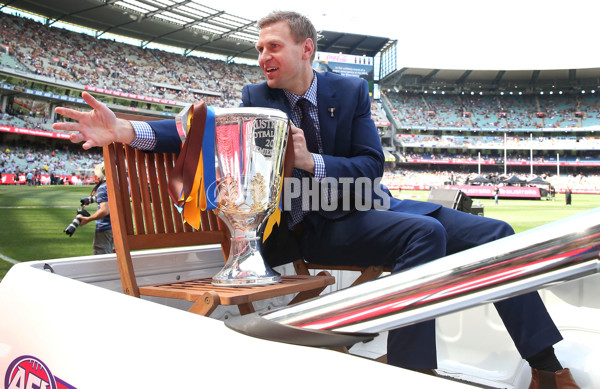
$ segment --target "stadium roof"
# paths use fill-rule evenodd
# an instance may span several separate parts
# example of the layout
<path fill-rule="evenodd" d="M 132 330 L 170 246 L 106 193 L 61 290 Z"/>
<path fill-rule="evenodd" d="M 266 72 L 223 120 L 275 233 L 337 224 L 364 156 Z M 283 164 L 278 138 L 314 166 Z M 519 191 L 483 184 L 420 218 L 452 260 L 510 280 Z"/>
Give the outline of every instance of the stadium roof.
<path fill-rule="evenodd" d="M 141 40 L 144 44 L 157 43 L 182 48 L 188 53 L 195 50 L 222 55 L 229 58 L 257 59 L 255 44 L 260 33 L 256 25 L 257 21 L 237 16 L 202 5 L 202 0 L 30 0 L 13 0 L 0 3 L 48 18 L 50 26 L 58 21 L 85 27 L 99 31 L 99 36 L 105 32 Z M 340 32 L 320 31 L 318 44 L 321 51 L 343 52 L 345 54 L 374 56 L 388 43 L 389 39 Z"/>
<path fill-rule="evenodd" d="M 182 48 L 189 52 L 196 50 L 222 55 L 228 57 L 257 58 L 254 43 L 258 37 L 256 21 L 232 15 L 225 12 L 204 6 L 200 0 L 84 0 L 15 0 L 1 2 L 7 5 L 48 18 L 50 25 L 58 21 L 86 27 L 104 33 L 110 33 L 136 39 L 147 43 L 157 43 Z"/>
<path fill-rule="evenodd" d="M 395 41 L 388 38 L 362 35 L 342 32 L 324 31 L 319 32 L 318 51 L 340 53 L 351 55 L 373 57 Z"/>
<path fill-rule="evenodd" d="M 600 68 L 577 69 L 535 70 L 466 70 L 411 68 L 402 68 L 384 78 L 381 82 L 381 87 L 390 89 L 395 87 L 414 91 L 433 90 L 482 92 L 495 91 L 508 93 L 512 91 L 519 92 L 558 92 L 562 90 L 600 90 Z"/>

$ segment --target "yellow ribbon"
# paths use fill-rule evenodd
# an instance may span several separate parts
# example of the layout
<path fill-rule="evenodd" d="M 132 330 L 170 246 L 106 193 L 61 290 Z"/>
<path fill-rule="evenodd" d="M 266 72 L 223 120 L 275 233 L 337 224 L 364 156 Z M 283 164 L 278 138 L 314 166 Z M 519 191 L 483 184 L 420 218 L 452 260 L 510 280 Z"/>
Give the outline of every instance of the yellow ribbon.
<path fill-rule="evenodd" d="M 186 203 L 183 208 L 183 217 L 185 221 L 197 230 L 200 229 L 200 212 L 206 210 L 206 196 L 204 187 L 203 170 L 203 165 L 202 152 L 201 152 L 194 180 L 194 184 L 190 194 L 185 201 Z"/>
<path fill-rule="evenodd" d="M 280 199 L 283 188 L 284 179 L 282 178 L 277 198 L 277 206 L 275 210 L 269 217 L 263 233 L 263 244 L 271 233 L 273 228 L 275 224 L 280 225 L 281 219 Z"/>

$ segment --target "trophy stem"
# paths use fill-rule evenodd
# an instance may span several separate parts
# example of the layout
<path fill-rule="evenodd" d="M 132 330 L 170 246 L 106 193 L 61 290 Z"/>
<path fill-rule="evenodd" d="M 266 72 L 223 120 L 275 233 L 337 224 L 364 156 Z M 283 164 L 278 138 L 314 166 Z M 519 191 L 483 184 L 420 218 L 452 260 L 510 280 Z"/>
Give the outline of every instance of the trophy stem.
<path fill-rule="evenodd" d="M 281 275 L 269 267 L 264 260 L 258 248 L 259 241 L 260 237 L 251 237 L 239 236 L 231 238 L 231 247 L 229 257 L 227 262 L 223 269 L 216 275 L 212 278 L 212 284 L 216 286 L 255 286 L 279 283 L 281 279 Z"/>

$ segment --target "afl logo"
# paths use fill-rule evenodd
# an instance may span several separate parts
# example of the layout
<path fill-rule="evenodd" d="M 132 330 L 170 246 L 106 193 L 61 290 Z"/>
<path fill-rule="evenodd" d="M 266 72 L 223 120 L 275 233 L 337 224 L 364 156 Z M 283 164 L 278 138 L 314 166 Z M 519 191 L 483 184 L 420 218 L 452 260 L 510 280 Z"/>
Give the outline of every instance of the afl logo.
<path fill-rule="evenodd" d="M 46 365 L 35 357 L 29 356 L 21 356 L 11 363 L 6 373 L 4 385 L 4 389 L 26 389 L 30 388 L 49 389 L 57 389 L 57 387 L 55 379 Z"/>

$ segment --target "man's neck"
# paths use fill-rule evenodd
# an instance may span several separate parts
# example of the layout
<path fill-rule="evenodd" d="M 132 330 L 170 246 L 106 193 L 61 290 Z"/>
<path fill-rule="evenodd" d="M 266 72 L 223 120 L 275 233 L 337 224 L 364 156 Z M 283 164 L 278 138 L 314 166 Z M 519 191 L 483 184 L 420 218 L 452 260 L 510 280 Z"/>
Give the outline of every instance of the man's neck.
<path fill-rule="evenodd" d="M 311 67 L 306 69 L 303 73 L 301 81 L 298 85 L 294 90 L 287 90 L 287 91 L 296 95 L 300 96 L 304 95 L 311 85 L 315 76 L 313 69 Z"/>

